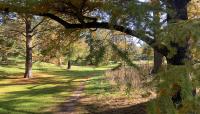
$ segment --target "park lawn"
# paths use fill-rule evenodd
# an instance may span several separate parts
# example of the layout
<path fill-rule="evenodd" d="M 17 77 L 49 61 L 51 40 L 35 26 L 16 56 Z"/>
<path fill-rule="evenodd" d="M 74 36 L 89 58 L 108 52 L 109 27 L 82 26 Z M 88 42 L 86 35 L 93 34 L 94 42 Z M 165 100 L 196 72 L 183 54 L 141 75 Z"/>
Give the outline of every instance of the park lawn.
<path fill-rule="evenodd" d="M 68 70 L 68 71 L 61 67 L 52 64 L 46 63 L 34 63 L 33 70 L 33 79 L 23 79 L 24 65 L 22 61 L 20 64 L 6 65 L 0 66 L 0 114 L 32 114 L 39 113 L 43 114 L 48 113 L 48 114 L 52 112 L 51 108 L 57 106 L 66 100 L 72 93 L 73 89 L 79 85 L 79 80 L 93 76 L 101 75 L 105 70 L 110 67 L 98 67 L 100 68 L 81 66 L 72 66 L 72 70 Z"/>

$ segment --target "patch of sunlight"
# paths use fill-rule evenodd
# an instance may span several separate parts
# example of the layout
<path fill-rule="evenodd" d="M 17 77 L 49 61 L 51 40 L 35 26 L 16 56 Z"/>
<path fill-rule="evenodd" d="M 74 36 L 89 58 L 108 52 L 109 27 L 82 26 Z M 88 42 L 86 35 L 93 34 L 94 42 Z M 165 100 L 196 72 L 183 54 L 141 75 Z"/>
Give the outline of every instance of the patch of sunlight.
<path fill-rule="evenodd" d="M 16 68 L 13 66 L 5 67 L 7 66 L 0 66 L 0 71 L 4 72 L 2 73 L 6 75 L 7 74 L 21 73 L 25 70 L 24 69 Z M 1 75 L 2 75 L 2 74 L 1 73 Z"/>
<path fill-rule="evenodd" d="M 72 66 L 72 69 L 70 70 L 77 71 L 90 71 L 95 70 L 95 67 L 87 66 Z"/>
<path fill-rule="evenodd" d="M 10 91 L 11 92 L 23 91 L 28 90 L 28 87 L 33 87 L 30 85 L 28 86 L 24 85 L 26 86 L 22 85 L 14 85 L 10 84 L 10 85 L 1 86 L 0 89 L 0 93 L 8 93 L 8 95 Z M 0 96 L 1 98 L 1 94 Z M 12 94 L 13 93 L 11 93 L 11 94 Z"/>

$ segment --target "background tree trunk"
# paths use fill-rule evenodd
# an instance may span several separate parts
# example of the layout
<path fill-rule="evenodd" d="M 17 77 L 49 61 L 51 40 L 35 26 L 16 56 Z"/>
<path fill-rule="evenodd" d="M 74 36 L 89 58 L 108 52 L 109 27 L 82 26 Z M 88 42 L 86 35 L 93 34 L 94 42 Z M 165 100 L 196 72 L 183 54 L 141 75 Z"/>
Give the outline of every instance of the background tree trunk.
<path fill-rule="evenodd" d="M 25 69 L 24 78 L 31 78 L 32 76 L 32 43 L 31 28 L 31 19 L 27 17 L 25 18 L 26 30 L 26 58 Z"/>
<path fill-rule="evenodd" d="M 7 63 L 8 59 L 7 53 L 6 52 L 2 54 L 2 60 L 1 61 L 5 63 Z"/>
<path fill-rule="evenodd" d="M 67 67 L 68 70 L 71 69 L 71 62 L 72 61 L 68 60 Z"/>
<path fill-rule="evenodd" d="M 61 57 L 57 57 L 57 65 L 61 67 L 62 65 L 62 58 Z"/>

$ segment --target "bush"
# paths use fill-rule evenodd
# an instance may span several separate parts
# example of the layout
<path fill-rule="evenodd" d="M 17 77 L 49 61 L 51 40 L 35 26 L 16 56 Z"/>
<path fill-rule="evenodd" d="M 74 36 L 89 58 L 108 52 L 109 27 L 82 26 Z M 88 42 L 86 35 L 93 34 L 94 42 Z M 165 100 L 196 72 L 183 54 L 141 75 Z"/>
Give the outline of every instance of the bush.
<path fill-rule="evenodd" d="M 118 68 L 114 70 L 110 70 L 105 73 L 106 76 L 108 81 L 109 81 L 111 85 L 116 86 L 120 88 L 120 90 L 125 91 L 135 88 L 135 89 L 139 88 L 143 86 L 143 82 L 142 80 L 144 79 L 142 74 L 137 70 L 135 68 L 129 67 L 122 67 Z"/>

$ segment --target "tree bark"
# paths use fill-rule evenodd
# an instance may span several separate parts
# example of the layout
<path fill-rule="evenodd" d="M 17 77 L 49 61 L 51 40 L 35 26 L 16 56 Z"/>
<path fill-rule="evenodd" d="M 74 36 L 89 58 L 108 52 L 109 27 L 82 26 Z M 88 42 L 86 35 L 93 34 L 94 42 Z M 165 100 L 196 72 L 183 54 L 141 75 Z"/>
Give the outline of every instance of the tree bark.
<path fill-rule="evenodd" d="M 158 73 L 158 72 L 160 69 L 162 65 L 163 59 L 164 56 L 155 49 L 154 50 L 154 56 L 153 67 L 151 71 L 151 74 L 155 74 Z M 161 20 L 160 11 L 158 10 L 154 11 L 153 12 L 153 20 L 156 24 L 153 26 L 154 40 L 158 41 L 156 40 L 158 40 L 158 35 L 160 32 L 161 27 L 160 20 Z M 151 0 L 151 4 L 154 5 L 156 6 L 154 7 L 161 7 L 160 0 Z"/>
<path fill-rule="evenodd" d="M 72 61 L 68 60 L 67 67 L 68 70 L 71 69 L 71 62 Z"/>
<path fill-rule="evenodd" d="M 30 18 L 26 17 L 25 19 L 26 29 L 26 58 L 25 69 L 24 78 L 32 78 L 32 43 L 31 28 L 31 22 Z"/>
<path fill-rule="evenodd" d="M 176 54 L 174 55 L 172 56 L 174 57 L 166 57 L 167 61 L 168 64 L 173 65 L 185 65 L 186 61 L 190 60 L 189 59 L 189 57 L 187 53 L 188 51 L 188 44 L 185 44 L 185 46 L 177 46 L 180 44 L 176 43 L 172 43 L 171 46 L 172 48 L 173 46 L 176 50 Z"/>
<path fill-rule="evenodd" d="M 155 50 L 154 51 L 154 62 L 153 60 L 154 64 L 153 62 L 153 68 L 151 72 L 151 74 L 155 74 L 159 72 L 157 71 L 159 71 L 161 67 L 163 62 L 163 58 L 164 56 L 160 53 Z"/>

